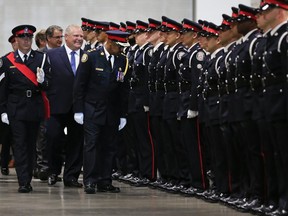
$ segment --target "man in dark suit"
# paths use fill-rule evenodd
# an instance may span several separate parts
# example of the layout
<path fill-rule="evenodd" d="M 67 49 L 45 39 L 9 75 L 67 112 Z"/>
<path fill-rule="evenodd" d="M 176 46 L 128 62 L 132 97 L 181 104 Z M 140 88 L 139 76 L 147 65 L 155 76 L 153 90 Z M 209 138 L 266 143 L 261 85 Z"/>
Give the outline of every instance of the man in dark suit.
<path fill-rule="evenodd" d="M 35 148 L 38 130 L 40 121 L 44 119 L 44 116 L 49 117 L 49 108 L 44 91 L 49 87 L 50 75 L 49 64 L 45 55 L 40 52 L 32 50 L 33 33 L 37 30 L 33 25 L 21 25 L 14 28 L 12 32 L 15 36 L 18 47 L 16 51 L 8 54 L 0 59 L 0 110 L 2 122 L 10 125 L 12 130 L 14 155 L 16 164 L 16 170 L 19 186 L 18 193 L 28 193 L 32 191 L 31 181 L 32 177 Z"/>
<path fill-rule="evenodd" d="M 82 184 L 77 181 L 80 174 L 82 165 L 83 132 L 82 126 L 76 123 L 73 118 L 73 86 L 76 75 L 80 74 L 81 72 L 78 67 L 83 51 L 80 49 L 83 42 L 83 32 L 80 26 L 74 25 L 69 25 L 65 31 L 65 45 L 61 47 L 49 50 L 47 53 L 50 58 L 51 64 L 51 71 L 53 78 L 51 81 L 51 88 L 48 93 L 48 97 L 50 101 L 51 109 L 51 117 L 47 122 L 47 132 L 48 158 L 49 170 L 50 174 L 48 178 L 48 185 L 54 185 L 57 181 L 58 176 L 61 172 L 61 158 L 60 160 L 62 149 L 60 144 L 62 141 L 64 127 L 67 127 L 67 136 L 65 148 L 65 163 L 63 180 L 66 187 L 82 187 Z"/>
<path fill-rule="evenodd" d="M 123 94 L 125 92 L 123 82 L 128 66 L 128 60 L 125 55 L 121 54 L 121 45 L 126 45 L 129 33 L 117 31 L 107 31 L 108 39 L 104 46 L 98 49 L 91 51 L 81 57 L 81 72 L 77 78 L 74 90 L 74 120 L 80 124 L 84 124 L 84 134 L 85 138 L 83 167 L 84 171 L 83 178 L 84 178 L 85 192 L 89 194 L 95 193 L 95 188 L 97 182 L 97 192 L 109 192 L 116 193 L 121 192 L 119 188 L 113 186 L 111 177 L 113 160 L 117 151 L 116 142 L 120 117 L 124 113 Z"/>
<path fill-rule="evenodd" d="M 39 132 L 36 145 L 36 159 L 35 163 L 34 172 L 33 171 L 34 178 L 38 178 L 43 181 L 46 181 L 48 178 L 48 156 L 47 151 L 48 151 L 47 147 L 46 132 L 46 120 L 40 123 L 40 125 Z M 63 30 L 60 26 L 54 25 L 52 25 L 48 27 L 44 33 L 45 37 L 45 41 L 47 42 L 45 46 L 41 48 L 39 48 L 39 51 L 41 51 L 45 53 L 50 49 L 57 48 L 61 46 L 63 41 L 62 39 L 63 37 Z M 62 158 L 58 158 L 60 159 L 59 166 L 61 170 L 62 161 Z M 61 180 L 60 176 L 57 181 Z M 36 41 L 37 33 L 36 35 L 35 39 Z M 58 145 L 62 145 L 62 142 L 61 144 Z M 64 136 L 64 131 L 63 134 Z"/>

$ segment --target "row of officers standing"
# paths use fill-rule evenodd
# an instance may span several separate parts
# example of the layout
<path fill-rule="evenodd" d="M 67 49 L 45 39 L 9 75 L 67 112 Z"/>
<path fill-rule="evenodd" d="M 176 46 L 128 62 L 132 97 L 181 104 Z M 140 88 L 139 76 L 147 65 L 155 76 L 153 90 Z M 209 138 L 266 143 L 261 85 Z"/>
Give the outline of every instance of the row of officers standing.
<path fill-rule="evenodd" d="M 269 215 L 287 215 L 288 206 L 287 139 L 288 124 L 287 83 L 288 77 L 287 32 L 288 0 L 264 0 L 257 9 L 240 4 L 238 8 L 233 7 L 231 16 L 223 14 L 223 22 L 220 26 L 199 19 L 198 23 L 184 18 L 181 24 L 163 15 L 161 22 L 150 18 L 148 23 L 139 20 L 119 24 L 82 19 L 82 30 L 76 26 L 69 26 L 65 32 L 65 45 L 47 52 L 48 56 L 36 51 L 33 67 L 25 62 L 23 49 L 32 50 L 27 44 L 35 31 L 34 27 L 28 25 L 17 27 L 12 31 L 21 47 L 14 53 L 15 62 L 10 54 L 2 58 L 0 70 L 1 81 L 0 86 L 1 120 L 11 126 L 17 174 L 19 182 L 19 192 L 30 192 L 33 166 L 33 150 L 40 122 L 44 115 L 43 103 L 46 90 L 51 110 L 49 119 L 41 122 L 47 150 L 42 156 L 47 156 L 48 185 L 55 185 L 61 172 L 60 146 L 63 142 L 63 128 L 68 128 L 65 153 L 64 184 L 68 187 L 83 187 L 78 181 L 83 161 L 84 192 L 88 193 L 103 192 L 119 192 L 120 188 L 112 186 L 112 176 L 135 186 L 146 186 L 202 198 L 211 202 L 221 202 L 245 212 L 249 211 Z M 34 83 L 21 71 L 24 64 L 34 72 Z M 87 52 L 80 50 L 85 35 Z M 76 51 L 76 58 L 72 57 L 72 51 Z M 126 37 L 130 44 L 127 48 Z M 66 109 L 60 109 L 65 103 Z M 119 171 L 112 174 L 112 169 Z"/>

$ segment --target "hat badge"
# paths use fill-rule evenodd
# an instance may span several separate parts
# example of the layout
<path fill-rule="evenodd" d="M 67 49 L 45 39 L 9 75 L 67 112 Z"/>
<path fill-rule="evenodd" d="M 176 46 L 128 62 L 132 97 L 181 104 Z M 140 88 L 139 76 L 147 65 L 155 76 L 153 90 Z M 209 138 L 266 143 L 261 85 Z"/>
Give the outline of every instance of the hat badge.
<path fill-rule="evenodd" d="M 29 31 L 27 27 L 25 27 L 24 32 L 24 33 L 28 33 Z"/>

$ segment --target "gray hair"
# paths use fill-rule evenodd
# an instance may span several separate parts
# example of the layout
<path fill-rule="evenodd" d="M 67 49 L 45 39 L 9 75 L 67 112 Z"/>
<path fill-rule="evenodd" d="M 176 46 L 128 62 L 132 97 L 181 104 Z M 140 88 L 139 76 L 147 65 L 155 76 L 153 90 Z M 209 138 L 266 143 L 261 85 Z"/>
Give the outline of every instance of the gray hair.
<path fill-rule="evenodd" d="M 54 31 L 57 30 L 61 32 L 63 32 L 63 30 L 60 26 L 54 25 L 49 26 L 46 30 L 46 39 L 49 37 L 53 37 Z"/>

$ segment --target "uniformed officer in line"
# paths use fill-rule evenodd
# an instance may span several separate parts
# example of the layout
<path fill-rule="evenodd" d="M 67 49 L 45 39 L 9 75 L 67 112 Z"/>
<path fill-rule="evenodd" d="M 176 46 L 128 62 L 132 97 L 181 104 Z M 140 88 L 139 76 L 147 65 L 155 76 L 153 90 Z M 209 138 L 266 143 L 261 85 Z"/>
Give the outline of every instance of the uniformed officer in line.
<path fill-rule="evenodd" d="M 249 211 L 255 202 L 258 202 L 262 195 L 263 191 L 263 163 L 260 152 L 260 142 L 258 130 L 256 122 L 252 121 L 252 93 L 250 89 L 251 60 L 250 58 L 249 51 L 250 43 L 254 38 L 259 36 L 259 32 L 256 25 L 256 9 L 240 4 L 238 16 L 236 19 L 238 32 L 244 36 L 241 39 L 231 52 L 231 53 L 227 62 L 228 66 L 227 83 L 233 88 L 229 92 L 230 96 L 229 103 L 230 124 L 233 131 L 234 141 L 232 145 L 234 149 L 229 149 L 230 159 L 230 166 L 231 178 L 234 183 L 231 193 L 232 193 L 232 198 L 227 202 L 243 211 Z"/>
<path fill-rule="evenodd" d="M 88 194 L 96 193 L 96 183 L 98 192 L 107 192 L 116 193 L 121 192 L 119 188 L 113 186 L 111 176 L 113 159 L 117 151 L 115 139 L 117 137 L 120 118 L 125 112 L 123 102 L 126 95 L 122 95 L 124 78 L 128 68 L 128 60 L 121 52 L 121 46 L 126 46 L 129 33 L 118 31 L 107 31 L 108 39 L 101 48 L 89 52 L 81 57 L 81 65 L 83 73 L 79 74 L 76 81 L 74 92 L 74 120 L 80 124 L 84 124 L 85 143 L 84 148 L 84 164 L 83 162 L 84 191 Z"/>
<path fill-rule="evenodd" d="M 153 139 L 155 151 L 154 157 L 155 163 L 155 169 L 157 169 L 159 176 L 157 176 L 157 182 L 151 182 L 152 186 L 154 187 L 160 182 L 162 178 L 167 178 L 167 168 L 164 155 L 165 151 L 165 145 L 163 141 L 163 137 L 162 130 L 163 127 L 162 122 L 162 104 L 164 96 L 163 86 L 162 90 L 157 88 L 157 66 L 161 60 L 161 57 L 164 51 L 165 47 L 166 37 L 166 33 L 162 30 L 160 21 L 148 17 L 149 25 L 147 31 L 152 33 L 148 41 L 153 45 L 152 51 L 152 55 L 148 67 L 148 71 L 149 75 L 148 78 L 149 98 L 150 126 L 151 134 Z"/>
<path fill-rule="evenodd" d="M 165 30 L 167 32 L 166 43 L 169 47 L 165 64 L 163 77 L 164 91 L 165 93 L 163 101 L 163 110 L 162 114 L 163 122 L 163 134 L 167 156 L 170 161 L 169 168 L 171 172 L 170 181 L 163 185 L 163 190 L 173 191 L 173 187 L 181 184 L 185 184 L 189 182 L 188 173 L 188 162 L 182 158 L 186 158 L 186 154 L 180 134 L 180 123 L 177 118 L 177 113 L 179 108 L 178 85 L 178 70 L 180 66 L 180 62 L 182 57 L 186 52 L 185 48 L 182 43 L 182 38 L 181 34 L 182 24 L 176 21 L 166 17 Z"/>
<path fill-rule="evenodd" d="M 288 39 L 287 32 L 288 4 L 287 0 L 278 0 L 274 1 L 270 0 L 264 0 L 261 9 L 266 23 L 270 26 L 271 30 L 267 35 L 267 40 L 265 46 L 263 58 L 264 65 L 262 80 L 264 103 L 264 110 L 266 119 L 270 126 L 269 128 L 272 141 L 273 141 L 274 153 L 274 157 L 277 171 L 279 194 L 278 209 L 271 213 L 271 215 L 288 215 L 288 174 L 287 170 L 288 162 L 288 157 L 287 142 L 288 138 L 287 133 L 288 129 L 287 116 L 287 60 Z"/>
<path fill-rule="evenodd" d="M 206 189 L 207 183 L 203 174 L 205 173 L 202 158 L 202 147 L 199 141 L 198 132 L 198 110 L 197 89 L 199 77 L 202 72 L 205 53 L 200 47 L 198 40 L 198 34 L 203 28 L 197 23 L 187 19 L 183 19 L 182 24 L 182 41 L 187 50 L 187 51 L 181 58 L 180 67 L 177 74 L 178 78 L 179 106 L 177 117 L 180 119 L 181 140 L 183 140 L 183 147 L 186 153 L 188 164 L 189 182 L 175 186 L 172 190 L 180 191 L 181 189 L 183 193 L 192 195 L 194 188 Z"/>
<path fill-rule="evenodd" d="M 151 182 L 149 186 L 152 188 L 163 188 L 165 184 L 168 184 L 173 176 L 174 170 L 171 170 L 171 165 L 175 162 L 169 157 L 168 153 L 169 147 L 168 149 L 164 140 L 164 134 L 163 132 L 164 128 L 162 114 L 163 116 L 163 102 L 165 94 L 163 81 L 164 77 L 164 71 L 165 65 L 167 58 L 167 54 L 169 50 L 169 45 L 167 45 L 166 16 L 162 16 L 161 27 L 160 25 L 161 37 L 164 45 L 160 45 L 156 50 L 157 44 L 153 49 L 154 51 L 151 58 L 148 69 L 149 69 L 149 80 L 148 85 L 150 84 L 151 88 L 150 92 L 149 107 L 151 118 L 151 124 L 159 124 L 158 133 L 154 134 L 155 138 L 156 145 L 158 145 L 158 153 L 156 152 L 158 159 L 158 170 L 159 174 L 158 178 L 155 182 Z M 155 89 L 155 94 L 153 91 L 153 84 Z"/>
<path fill-rule="evenodd" d="M 94 27 L 97 34 L 98 32 L 97 39 L 100 44 L 99 46 L 104 44 L 108 39 L 108 37 L 106 33 L 109 29 L 109 22 L 103 21 L 94 21 Z"/>
<path fill-rule="evenodd" d="M 148 23 L 137 19 L 136 23 L 135 36 L 135 40 L 139 47 L 134 54 L 134 58 L 132 66 L 132 72 L 130 80 L 130 87 L 128 103 L 128 115 L 135 129 L 136 147 L 136 152 L 138 160 L 139 168 L 139 176 L 130 181 L 134 185 L 139 186 L 143 186 L 148 185 L 149 181 L 154 181 L 156 178 L 156 173 L 154 157 L 154 145 L 153 140 L 151 136 L 149 122 L 149 100 L 148 77 L 148 66 L 150 59 L 152 55 L 152 51 L 151 46 L 148 40 L 152 34 L 148 32 L 147 33 Z"/>
<path fill-rule="evenodd" d="M 127 122 L 123 130 L 123 138 L 125 145 L 125 150 L 127 155 L 127 159 L 125 167 L 123 171 L 123 176 L 118 177 L 120 180 L 125 182 L 129 182 L 139 175 L 139 165 L 137 156 L 135 143 L 136 141 L 135 129 L 133 123 L 134 122 L 130 119 L 130 115 L 126 115 Z M 134 58 L 135 52 L 139 49 L 139 45 L 135 43 L 135 37 L 136 23 L 130 21 L 126 21 L 126 31 L 130 34 L 128 37 L 128 41 L 130 45 L 131 46 L 125 47 L 124 47 L 123 51 L 127 56 L 129 64 L 128 69 L 128 70 L 125 76 L 125 80 L 128 82 L 124 82 L 125 88 L 127 88 L 129 92 L 130 91 L 130 87 L 129 80 L 131 80 L 133 67 Z"/>
<path fill-rule="evenodd" d="M 1 58 L 0 77 L 1 75 L 0 90 L 1 118 L 2 122 L 10 125 L 13 136 L 13 147 L 16 166 L 16 170 L 19 186 L 18 193 L 28 193 L 32 191 L 31 181 L 32 177 L 35 153 L 35 147 L 40 121 L 49 116 L 49 103 L 43 90 L 49 89 L 50 71 L 50 66 L 46 57 L 43 53 L 31 49 L 33 38 L 33 34 L 37 29 L 31 25 L 20 25 L 11 30 L 18 44 L 18 49 Z"/>
<path fill-rule="evenodd" d="M 219 168 L 215 168 L 216 184 L 216 190 L 220 193 L 218 198 L 222 201 L 230 195 L 229 178 L 229 165 L 228 161 L 229 155 L 227 154 L 227 150 L 228 146 L 232 143 L 234 138 L 232 137 L 227 124 L 227 113 L 229 112 L 228 107 L 228 100 L 229 94 L 227 94 L 226 75 L 227 75 L 226 64 L 228 54 L 234 47 L 236 42 L 241 36 L 238 32 L 236 22 L 233 22 L 233 18 L 225 14 L 222 14 L 223 19 L 222 24 L 218 27 L 219 33 L 219 39 L 221 44 L 224 48 L 222 58 L 219 58 L 217 65 L 218 80 L 219 102 L 219 122 L 222 135 L 222 142 L 217 143 L 220 144 L 219 148 L 222 151 L 217 151 L 218 158 L 216 155 L 217 165 L 215 165 Z M 220 178 L 220 182 L 216 180 Z"/>
<path fill-rule="evenodd" d="M 261 145 L 261 150 L 263 154 L 264 160 L 265 176 L 264 180 L 265 184 L 264 193 L 262 198 L 263 202 L 263 206 L 260 202 L 251 209 L 257 213 L 267 214 L 272 212 L 276 210 L 278 206 L 278 183 L 274 157 L 274 152 L 273 143 L 270 136 L 269 124 L 265 119 L 263 90 L 261 82 L 261 78 L 263 77 L 263 64 L 264 64 L 262 56 L 263 56 L 266 44 L 267 39 L 267 35 L 270 31 L 270 25 L 265 21 L 264 17 L 264 13 L 260 10 L 258 10 L 258 14 L 256 15 L 257 23 L 257 27 L 262 30 L 263 35 L 254 39 L 250 45 L 249 51 L 251 59 L 252 74 L 251 75 L 250 86 L 253 93 L 253 108 L 252 119 L 257 122 L 260 137 Z"/>
<path fill-rule="evenodd" d="M 95 23 L 93 20 L 82 17 L 81 19 L 82 21 L 81 27 L 83 31 L 84 40 L 86 41 L 83 50 L 86 51 L 87 51 L 91 49 L 96 48 L 100 45 L 99 41 L 97 40 L 98 34 L 99 33 L 95 31 Z"/>
<path fill-rule="evenodd" d="M 219 78 L 217 69 L 219 60 L 223 54 L 223 48 L 220 42 L 218 28 L 214 23 L 209 22 L 205 28 L 207 41 L 207 46 L 206 51 L 210 53 L 209 59 L 207 60 L 203 71 L 205 79 L 205 101 L 206 99 L 204 110 L 207 110 L 207 120 L 205 126 L 208 130 L 207 129 L 207 134 L 209 138 L 209 150 L 208 154 L 210 154 L 212 165 L 211 167 L 214 173 L 215 177 L 215 185 L 208 185 L 205 187 L 210 189 L 209 193 L 207 192 L 206 196 L 209 197 L 209 201 L 216 201 L 215 196 L 221 193 L 222 187 L 222 183 L 225 184 L 223 176 L 222 171 L 225 172 L 225 167 L 221 167 L 222 165 L 221 160 L 218 161 L 218 158 L 221 158 L 221 152 L 223 151 L 222 144 L 223 140 L 219 124 L 219 97 L 218 84 Z M 218 192 L 218 185 L 220 189 Z M 212 191 L 215 190 L 216 194 Z"/>

